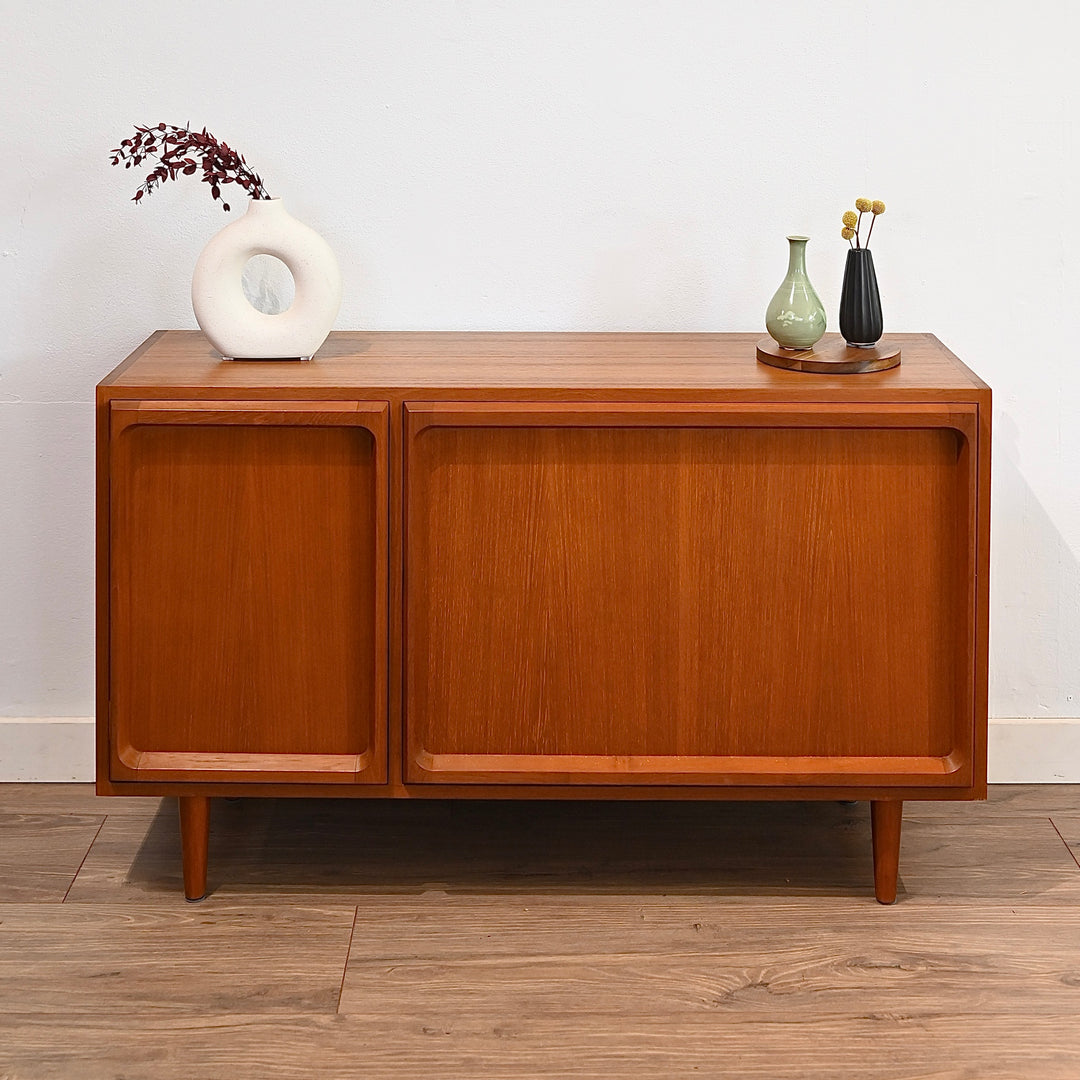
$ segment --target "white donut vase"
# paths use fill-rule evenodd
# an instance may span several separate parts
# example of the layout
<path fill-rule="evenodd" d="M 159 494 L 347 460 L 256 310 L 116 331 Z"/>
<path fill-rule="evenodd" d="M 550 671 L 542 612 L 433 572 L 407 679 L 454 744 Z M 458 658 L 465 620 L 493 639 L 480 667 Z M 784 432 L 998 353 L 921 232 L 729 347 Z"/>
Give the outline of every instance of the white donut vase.
<path fill-rule="evenodd" d="M 252 200 L 245 215 L 215 234 L 197 259 L 192 281 L 192 304 L 197 322 L 211 344 L 225 359 L 309 359 L 323 344 L 339 312 L 342 296 L 340 271 L 335 256 L 321 236 L 286 212 L 280 199 Z M 251 257 L 262 254 L 275 256 L 287 266 L 295 282 L 295 296 L 291 307 L 279 314 L 264 314 L 252 306 L 243 292 L 242 274 Z"/>

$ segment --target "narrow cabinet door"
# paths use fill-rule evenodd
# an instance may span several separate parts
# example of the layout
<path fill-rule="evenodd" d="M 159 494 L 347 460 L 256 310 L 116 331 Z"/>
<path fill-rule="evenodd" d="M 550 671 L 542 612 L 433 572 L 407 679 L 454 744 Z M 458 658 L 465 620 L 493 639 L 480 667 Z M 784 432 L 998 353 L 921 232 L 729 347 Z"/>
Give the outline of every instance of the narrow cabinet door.
<path fill-rule="evenodd" d="M 382 783 L 386 782 L 387 529 L 387 403 L 342 402 L 124 401 L 111 402 L 109 478 L 109 761 L 113 780 Z"/>
<path fill-rule="evenodd" d="M 969 786 L 973 781 L 977 406 L 962 404 L 711 404 L 413 402 L 407 405 L 405 432 L 405 774 L 411 782 L 470 783 Z"/>

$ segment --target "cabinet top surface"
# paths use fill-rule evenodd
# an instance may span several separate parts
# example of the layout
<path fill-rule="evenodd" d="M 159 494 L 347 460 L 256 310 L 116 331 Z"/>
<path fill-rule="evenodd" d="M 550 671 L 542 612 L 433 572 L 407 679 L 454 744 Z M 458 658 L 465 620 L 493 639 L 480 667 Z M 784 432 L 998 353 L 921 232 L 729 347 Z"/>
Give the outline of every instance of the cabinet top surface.
<path fill-rule="evenodd" d="M 486 391 L 592 397 L 611 394 L 656 391 L 693 398 L 709 394 L 797 400 L 868 400 L 940 396 L 975 398 L 987 393 L 988 387 L 931 334 L 887 335 L 902 348 L 902 365 L 885 372 L 851 375 L 819 375 L 775 369 L 756 361 L 755 346 L 761 333 L 528 333 L 506 332 L 333 332 L 312 361 L 222 361 L 199 331 L 159 330 L 100 383 L 109 396 L 135 396 L 152 391 L 175 397 L 178 390 L 196 397 L 256 396 L 261 397 L 367 396 L 382 391 Z"/>

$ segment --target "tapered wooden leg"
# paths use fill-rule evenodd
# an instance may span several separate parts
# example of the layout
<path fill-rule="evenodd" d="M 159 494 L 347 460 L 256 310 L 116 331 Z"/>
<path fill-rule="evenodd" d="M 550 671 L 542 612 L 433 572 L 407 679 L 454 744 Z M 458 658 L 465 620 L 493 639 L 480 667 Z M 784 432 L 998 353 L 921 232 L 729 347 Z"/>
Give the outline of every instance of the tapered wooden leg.
<path fill-rule="evenodd" d="M 210 798 L 205 796 L 179 796 L 180 827 L 185 898 L 193 902 L 204 898 L 206 890 L 210 813 Z"/>
<path fill-rule="evenodd" d="M 871 806 L 872 840 L 876 899 L 883 904 L 891 904 L 896 900 L 903 802 L 899 800 L 872 800 Z"/>

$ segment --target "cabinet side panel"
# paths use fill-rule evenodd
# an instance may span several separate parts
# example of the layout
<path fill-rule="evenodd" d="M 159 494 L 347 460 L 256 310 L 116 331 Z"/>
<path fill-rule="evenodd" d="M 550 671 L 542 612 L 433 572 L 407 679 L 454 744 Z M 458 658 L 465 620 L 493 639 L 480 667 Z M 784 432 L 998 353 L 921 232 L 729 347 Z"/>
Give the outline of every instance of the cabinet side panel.
<path fill-rule="evenodd" d="M 97 794 L 110 794 L 110 737 L 109 711 L 110 691 L 109 684 L 110 668 L 109 645 L 110 539 L 109 487 L 110 461 L 110 407 L 100 387 L 96 396 L 96 501 L 95 540 L 96 552 L 95 615 L 96 629 L 95 648 L 96 774 Z"/>
<path fill-rule="evenodd" d="M 431 426 L 410 443 L 407 591 L 407 701 L 410 750 L 429 772 L 488 759 L 494 773 L 547 759 L 540 769 L 599 769 L 600 758 L 633 758 L 648 772 L 650 759 L 722 759 L 801 759 L 859 759 L 855 772 L 872 759 L 970 759 L 969 663 L 964 654 L 969 613 L 963 553 L 971 545 L 962 436 L 950 428 L 591 428 Z"/>
<path fill-rule="evenodd" d="M 282 755 L 282 766 L 303 771 L 303 755 L 324 755 L 344 771 L 371 747 L 376 698 L 375 594 L 376 586 L 376 477 L 373 435 L 363 427 L 136 424 L 115 437 L 112 486 L 112 707 L 116 746 L 131 759 L 175 769 L 213 767 L 214 775 L 273 768 L 272 757 Z"/>

